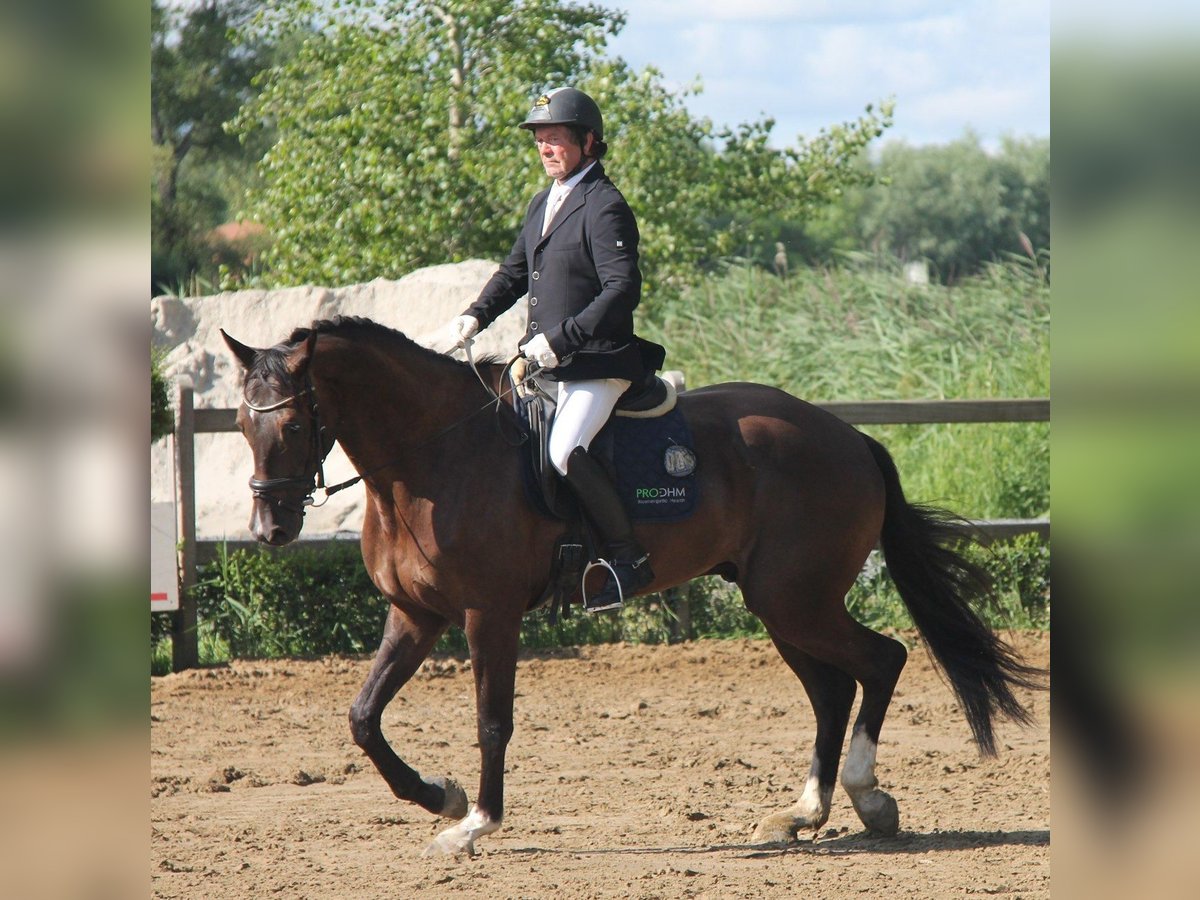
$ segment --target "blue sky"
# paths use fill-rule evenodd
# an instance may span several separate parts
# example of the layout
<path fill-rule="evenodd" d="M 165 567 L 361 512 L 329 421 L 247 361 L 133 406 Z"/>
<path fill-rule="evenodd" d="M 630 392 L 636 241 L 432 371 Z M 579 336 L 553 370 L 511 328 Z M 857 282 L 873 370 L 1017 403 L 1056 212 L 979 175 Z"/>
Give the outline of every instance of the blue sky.
<path fill-rule="evenodd" d="M 896 100 L 895 121 L 883 141 L 901 139 L 913 145 L 948 142 L 961 136 L 969 126 L 992 148 L 1004 135 L 1049 137 L 1050 0 L 970 0 L 963 2 L 912 0 L 617 0 L 609 5 L 627 10 L 627 26 L 608 46 L 638 69 L 653 64 L 673 89 L 701 80 L 703 92 L 686 100 L 690 112 L 729 125 L 770 116 L 777 120 L 772 140 L 778 147 L 817 133 L 822 127 L 859 117 L 865 105 L 892 96 Z"/>

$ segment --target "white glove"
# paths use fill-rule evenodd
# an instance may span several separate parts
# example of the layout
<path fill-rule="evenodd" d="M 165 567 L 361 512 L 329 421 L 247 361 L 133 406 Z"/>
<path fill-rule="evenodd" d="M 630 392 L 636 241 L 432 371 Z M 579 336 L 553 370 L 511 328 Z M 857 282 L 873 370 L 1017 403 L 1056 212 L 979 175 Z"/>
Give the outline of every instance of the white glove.
<path fill-rule="evenodd" d="M 526 358 L 537 363 L 544 369 L 553 369 L 559 365 L 559 361 L 544 334 L 538 334 L 521 347 L 522 353 Z"/>
<path fill-rule="evenodd" d="M 451 331 L 458 340 L 460 346 L 477 334 L 479 330 L 479 320 L 473 316 L 469 315 L 460 315 L 453 320 L 451 324 Z"/>

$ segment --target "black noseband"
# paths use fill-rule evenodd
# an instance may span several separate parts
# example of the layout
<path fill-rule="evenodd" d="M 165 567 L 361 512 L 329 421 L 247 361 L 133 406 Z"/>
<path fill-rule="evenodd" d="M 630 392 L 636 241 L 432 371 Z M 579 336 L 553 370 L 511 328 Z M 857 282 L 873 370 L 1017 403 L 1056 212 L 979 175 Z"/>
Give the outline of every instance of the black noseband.
<path fill-rule="evenodd" d="M 269 479 L 249 479 L 249 486 L 255 499 L 260 499 L 274 504 L 282 508 L 304 515 L 304 508 L 315 503 L 313 496 L 315 490 L 314 477 L 285 477 Z M 294 486 L 298 486 L 305 489 L 306 494 L 300 505 L 286 502 L 278 493 Z"/>

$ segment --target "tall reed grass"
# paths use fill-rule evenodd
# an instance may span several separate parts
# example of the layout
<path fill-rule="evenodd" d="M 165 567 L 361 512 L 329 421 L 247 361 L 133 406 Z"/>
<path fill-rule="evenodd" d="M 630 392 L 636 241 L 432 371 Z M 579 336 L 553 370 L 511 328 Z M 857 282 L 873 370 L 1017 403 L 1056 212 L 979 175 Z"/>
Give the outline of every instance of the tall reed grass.
<path fill-rule="evenodd" d="M 667 367 L 683 369 L 690 387 L 725 381 L 754 381 L 774 385 L 812 402 L 853 400 L 1045 397 L 1049 395 L 1049 286 L 1040 266 L 1016 259 L 990 266 L 982 275 L 950 286 L 907 284 L 899 267 L 850 262 L 840 269 L 799 270 L 786 280 L 754 267 L 732 267 L 658 312 L 639 330 L 668 347 Z M 862 428 L 886 444 L 895 457 L 910 498 L 948 506 L 963 515 L 976 518 L 1029 517 L 1049 512 L 1049 426 L 1045 423 L 876 426 Z"/>

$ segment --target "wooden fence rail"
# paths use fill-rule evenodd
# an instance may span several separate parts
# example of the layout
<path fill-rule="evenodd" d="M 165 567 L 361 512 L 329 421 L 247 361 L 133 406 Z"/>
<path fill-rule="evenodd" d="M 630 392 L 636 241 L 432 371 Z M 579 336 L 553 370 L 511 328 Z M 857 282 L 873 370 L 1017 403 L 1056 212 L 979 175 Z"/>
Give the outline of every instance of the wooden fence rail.
<path fill-rule="evenodd" d="M 1050 400 L 1046 398 L 1032 399 L 843 401 L 815 404 L 851 424 L 925 424 L 1030 422 L 1050 421 Z M 193 410 L 195 433 L 236 432 L 236 409 L 214 408 Z"/>
<path fill-rule="evenodd" d="M 195 583 L 197 566 L 212 560 L 219 544 L 224 543 L 231 549 L 257 546 L 253 541 L 198 541 L 196 536 L 194 436 L 198 433 L 237 432 L 235 408 L 194 409 L 192 388 L 181 386 L 175 434 L 177 493 L 179 516 L 181 590 L 179 610 L 173 616 L 173 664 L 176 671 L 198 665 L 195 604 L 190 589 Z M 1050 420 L 1050 398 L 1025 399 L 849 401 L 816 404 L 851 424 L 921 424 L 1043 422 Z M 1036 533 L 1048 540 L 1050 524 L 1047 518 L 972 521 L 963 526 L 986 541 L 1002 540 L 1024 533 Z M 291 546 L 313 548 L 346 538 L 301 540 Z"/>

